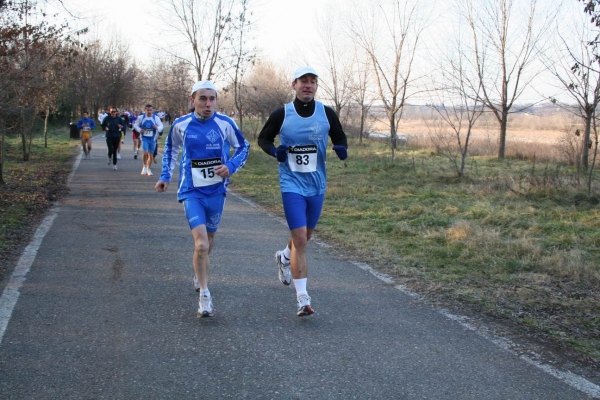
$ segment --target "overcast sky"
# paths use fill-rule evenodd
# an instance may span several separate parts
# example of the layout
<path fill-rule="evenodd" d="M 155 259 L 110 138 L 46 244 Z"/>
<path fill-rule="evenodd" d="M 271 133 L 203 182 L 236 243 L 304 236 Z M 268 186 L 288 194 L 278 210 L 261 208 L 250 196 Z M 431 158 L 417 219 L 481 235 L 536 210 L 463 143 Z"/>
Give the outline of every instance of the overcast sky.
<path fill-rule="evenodd" d="M 73 23 L 82 26 L 91 26 L 90 38 L 100 36 L 105 40 L 115 34 L 124 42 L 128 44 L 138 59 L 149 62 L 152 52 L 148 50 L 149 46 L 169 46 L 161 29 L 160 18 L 168 18 L 170 11 L 166 8 L 159 8 L 159 2 L 155 0 L 100 0 L 96 1 L 84 0 L 64 0 L 64 4 L 76 13 L 81 19 L 72 18 Z M 310 49 L 319 41 L 314 28 L 316 17 L 320 12 L 320 7 L 327 3 L 327 0 L 252 0 L 250 4 L 253 15 L 248 18 L 253 24 L 252 32 L 263 57 L 278 63 L 285 63 L 294 49 Z"/>
<path fill-rule="evenodd" d="M 317 24 L 323 20 L 326 12 L 332 10 L 339 15 L 354 1 L 367 12 L 371 7 L 371 0 L 251 0 L 250 7 L 252 15 L 248 17 L 253 24 L 252 33 L 256 40 L 262 58 L 276 63 L 289 72 L 304 64 L 310 64 L 320 70 L 319 59 L 316 49 L 320 49 L 322 54 L 323 46 L 316 29 Z M 126 43 L 140 66 L 151 61 L 156 54 L 156 47 L 170 48 L 176 44 L 176 40 L 166 35 L 162 19 L 168 18 L 171 11 L 167 8 L 159 8 L 160 0 L 61 0 L 72 11 L 77 15 L 71 18 L 73 26 L 91 26 L 91 31 L 87 38 L 101 38 L 105 43 L 112 37 L 118 37 L 122 43 Z M 454 14 L 449 12 L 455 3 L 451 0 L 431 0 L 425 3 L 433 10 L 426 34 L 421 41 L 420 50 L 432 54 L 443 52 L 445 40 L 449 34 L 439 33 L 452 22 L 449 17 Z M 560 2 L 571 12 L 582 13 L 582 4 L 575 0 L 540 0 L 541 6 L 552 7 Z M 428 69 L 436 58 L 424 60 L 425 64 L 422 70 Z M 564 19 L 568 13 L 561 13 L 564 25 L 568 25 Z M 350 21 L 342 20 L 343 24 L 349 25 Z M 539 97 L 539 94 L 533 93 L 531 97 Z M 67 14 L 61 9 L 62 16 Z"/>

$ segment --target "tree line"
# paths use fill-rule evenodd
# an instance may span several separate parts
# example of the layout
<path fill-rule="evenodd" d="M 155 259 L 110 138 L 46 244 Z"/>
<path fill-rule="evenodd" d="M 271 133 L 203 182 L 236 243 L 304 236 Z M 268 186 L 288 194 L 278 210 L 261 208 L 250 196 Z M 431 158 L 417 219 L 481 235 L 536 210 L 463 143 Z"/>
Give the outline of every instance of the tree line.
<path fill-rule="evenodd" d="M 349 1 L 344 8 L 323 14 L 317 25 L 322 44 L 313 50 L 322 62 L 321 94 L 343 119 L 352 112 L 359 122 L 358 133 L 360 142 L 370 107 L 374 104 L 383 105 L 389 129 L 392 161 L 405 106 L 412 101 L 425 99 L 447 124 L 447 130 L 457 144 L 451 149 L 459 154 L 459 176 L 463 173 L 472 128 L 482 112 L 493 115 L 498 125 L 498 158 L 504 158 L 510 115 L 522 110 L 519 101 L 525 91 L 535 87 L 535 80 L 542 70 L 549 71 L 565 96 L 561 97 L 540 93 L 540 100 L 550 100 L 581 117 L 584 122 L 582 138 L 582 164 L 587 171 L 594 165 L 598 144 L 596 107 L 600 99 L 598 44 L 592 29 L 597 22 L 595 0 L 582 0 L 582 15 L 592 15 L 592 23 L 576 24 L 567 36 L 555 29 L 560 20 L 560 6 L 549 7 L 545 0 L 452 0 L 435 16 L 435 2 L 385 0 Z M 287 74 L 268 61 L 260 60 L 251 38 L 254 26 L 251 0 L 158 0 L 170 17 L 164 20 L 165 29 L 183 39 L 184 47 L 162 47 L 150 66 L 139 67 L 125 44 L 116 39 L 105 42 L 88 38 L 87 29 L 74 29 L 67 23 L 51 25 L 43 7 L 53 0 L 0 0 L 0 131 L 20 132 L 23 139 L 23 159 L 27 159 L 32 137 L 28 128 L 38 116 L 64 123 L 76 119 L 84 109 L 94 116 L 101 110 L 112 106 L 134 109 L 149 103 L 175 114 L 188 110 L 188 90 L 195 80 L 208 79 L 223 82 L 222 105 L 236 114 L 242 129 L 246 115 L 259 115 L 264 120 L 272 110 L 291 99 Z M 427 31 L 441 24 L 454 34 L 427 40 Z M 573 42 L 586 44 L 574 49 Z"/>

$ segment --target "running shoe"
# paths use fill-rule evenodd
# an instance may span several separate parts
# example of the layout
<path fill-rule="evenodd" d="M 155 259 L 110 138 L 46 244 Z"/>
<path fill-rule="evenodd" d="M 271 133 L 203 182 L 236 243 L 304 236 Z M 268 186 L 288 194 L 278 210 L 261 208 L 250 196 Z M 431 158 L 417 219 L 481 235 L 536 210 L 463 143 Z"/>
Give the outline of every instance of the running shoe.
<path fill-rule="evenodd" d="M 199 292 L 200 290 L 200 286 L 197 279 L 196 275 L 194 273 L 193 280 L 193 286 L 196 292 Z"/>
<path fill-rule="evenodd" d="M 120 160 L 121 158 L 121 156 L 119 152 L 117 155 L 117 159 Z"/>
<path fill-rule="evenodd" d="M 290 264 L 285 264 L 282 262 L 283 254 L 282 250 L 275 253 L 275 259 L 278 265 L 279 269 L 279 279 L 283 284 L 287 286 L 291 284 L 292 280 L 292 276 L 291 271 Z"/>
<path fill-rule="evenodd" d="M 197 317 L 199 318 L 210 317 L 214 316 L 214 311 L 212 301 L 210 296 L 206 296 L 200 295 L 199 298 L 199 305 L 197 313 Z"/>
<path fill-rule="evenodd" d="M 150 168 L 147 169 L 147 174 L 148 176 L 152 176 L 153 174 Z"/>
<path fill-rule="evenodd" d="M 107 162 L 107 166 L 108 164 L 110 167 L 111 163 L 111 158 L 108 158 Z"/>
<path fill-rule="evenodd" d="M 116 164 L 115 166 L 114 164 L 113 169 L 116 170 L 118 169 Z"/>
<path fill-rule="evenodd" d="M 157 163 L 156 156 L 153 156 L 153 161 L 156 165 Z"/>
<path fill-rule="evenodd" d="M 135 154 L 134 155 L 134 159 L 136 159 L 136 161 L 138 157 L 137 153 Z"/>
<path fill-rule="evenodd" d="M 147 171 L 147 168 L 144 166 L 141 172 L 141 175 L 146 175 Z"/>
<path fill-rule="evenodd" d="M 305 316 L 310 315 L 314 313 L 314 309 L 311 307 L 310 303 L 311 299 L 309 295 L 307 294 L 302 294 L 298 296 L 298 309 L 297 316 Z"/>

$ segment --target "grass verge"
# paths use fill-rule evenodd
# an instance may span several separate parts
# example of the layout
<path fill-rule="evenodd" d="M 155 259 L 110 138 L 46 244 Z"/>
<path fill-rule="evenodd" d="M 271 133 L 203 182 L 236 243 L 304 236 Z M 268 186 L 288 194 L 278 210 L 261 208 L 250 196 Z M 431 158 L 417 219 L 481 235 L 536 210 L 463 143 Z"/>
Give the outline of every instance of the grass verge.
<path fill-rule="evenodd" d="M 457 179 L 447 160 L 428 151 L 408 148 L 400 150 L 392 163 L 389 149 L 382 144 L 367 142 L 362 147 L 351 143 L 349 159 L 345 162 L 339 161 L 332 152 L 328 158 L 328 189 L 323 213 L 316 232 L 319 238 L 342 248 L 346 254 L 392 276 L 397 283 L 437 301 L 459 302 L 473 309 L 528 329 L 538 338 L 574 352 L 582 359 L 597 366 L 600 361 L 600 213 L 597 195 L 586 195 L 585 188 L 574 184 L 577 180 L 570 168 L 552 164 L 536 165 L 530 161 L 509 159 L 500 161 L 494 157 L 474 157 L 468 161 L 467 178 Z M 264 206 L 274 213 L 282 215 L 276 162 L 254 143 L 246 166 L 232 181 L 232 189 Z"/>
<path fill-rule="evenodd" d="M 48 147 L 44 147 L 44 139 L 39 135 L 33 138 L 29 161 L 23 161 L 23 154 L 20 137 L 6 135 L 6 156 L 3 167 L 3 183 L 0 187 L 0 280 L 4 279 L 7 266 L 15 263 L 38 223 L 52 204 L 68 192 L 66 181 L 72 166 L 73 158 L 77 153 L 80 140 L 70 140 L 68 128 L 53 128 L 48 131 Z"/>

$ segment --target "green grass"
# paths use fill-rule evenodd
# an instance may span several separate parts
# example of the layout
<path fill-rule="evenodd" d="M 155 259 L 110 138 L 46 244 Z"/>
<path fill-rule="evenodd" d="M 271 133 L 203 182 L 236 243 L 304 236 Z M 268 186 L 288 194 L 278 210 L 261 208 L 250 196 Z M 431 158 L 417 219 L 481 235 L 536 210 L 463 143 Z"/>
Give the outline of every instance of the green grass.
<path fill-rule="evenodd" d="M 397 152 L 395 162 L 391 162 L 390 151 L 385 145 L 367 142 L 365 147 L 350 143 L 349 157 L 346 162 L 339 161 L 332 152 L 328 156 L 328 189 L 322 217 L 315 232 L 319 238 L 340 246 L 354 258 L 367 262 L 393 276 L 401 283 L 418 281 L 412 288 L 423 293 L 474 304 L 502 318 L 508 318 L 553 337 L 567 347 L 576 342 L 576 348 L 595 360 L 600 360 L 597 344 L 598 321 L 600 314 L 600 212 L 594 199 L 599 195 L 587 196 L 584 188 L 572 186 L 574 171 L 561 166 L 561 179 L 568 184 L 552 186 L 548 184 L 548 171 L 555 170 L 554 166 L 537 166 L 528 161 L 479 157 L 468 160 L 465 179 L 458 180 L 447 160 L 427 150 L 406 148 Z M 276 161 L 253 143 L 249 159 L 242 171 L 232 178 L 233 190 L 282 215 Z M 555 326 L 554 319 L 569 316 L 571 324 Z M 551 313 L 538 311 L 545 308 L 552 297 L 557 299 Z"/>
<path fill-rule="evenodd" d="M 41 134 L 35 134 L 33 141 L 29 161 L 23 161 L 23 156 L 20 137 L 13 135 L 6 135 L 6 156 L 3 167 L 3 175 L 4 185 L 0 185 L 0 255 L 0 264 L 5 265 L 4 261 L 9 259 L 18 248 L 22 240 L 30 234 L 30 230 L 44 213 L 62 194 L 66 193 L 66 178 L 72 165 L 72 160 L 77 151 L 79 140 L 70 140 L 67 127 L 61 127 L 48 130 L 48 147 L 44 147 L 44 141 Z M 5 270 L 0 267 L 0 280 L 3 276 Z"/>

